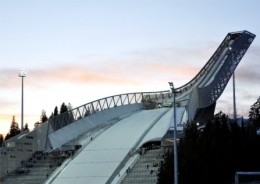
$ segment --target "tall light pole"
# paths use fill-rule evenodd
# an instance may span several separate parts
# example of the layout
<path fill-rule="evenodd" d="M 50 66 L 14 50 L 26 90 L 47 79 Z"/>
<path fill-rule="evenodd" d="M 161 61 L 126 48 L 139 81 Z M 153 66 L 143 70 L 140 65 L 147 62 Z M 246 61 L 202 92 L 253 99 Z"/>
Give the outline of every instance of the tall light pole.
<path fill-rule="evenodd" d="M 233 77 L 233 112 L 234 110 L 233 114 L 234 113 L 233 117 L 236 122 L 237 117 L 236 106 L 236 101 L 235 86 L 235 72 L 234 70 Z"/>
<path fill-rule="evenodd" d="M 21 97 L 21 131 L 23 131 L 23 121 L 24 117 L 22 116 L 24 116 L 23 101 L 24 101 L 23 96 L 24 96 L 23 93 L 23 85 L 24 87 L 23 82 L 23 78 L 26 77 L 27 73 L 28 72 L 24 69 L 23 69 L 19 72 L 18 76 L 21 77 L 22 81 Z"/>
<path fill-rule="evenodd" d="M 235 71 L 234 69 L 233 76 L 233 118 L 236 122 L 237 117 L 236 106 L 236 100 L 235 85 Z M 234 54 L 233 49 L 230 45 L 228 48 L 230 51 L 231 52 L 232 62 L 235 62 L 235 59 L 234 56 L 235 58 Z"/>
<path fill-rule="evenodd" d="M 176 93 L 174 86 L 172 82 L 169 82 L 170 87 L 173 95 L 173 100 L 174 116 L 174 135 L 173 139 L 174 145 L 174 156 L 173 154 L 174 158 L 174 184 L 178 184 L 178 163 L 177 146 L 177 132 L 176 115 L 176 104 L 175 99 L 176 101 L 175 97 Z"/>

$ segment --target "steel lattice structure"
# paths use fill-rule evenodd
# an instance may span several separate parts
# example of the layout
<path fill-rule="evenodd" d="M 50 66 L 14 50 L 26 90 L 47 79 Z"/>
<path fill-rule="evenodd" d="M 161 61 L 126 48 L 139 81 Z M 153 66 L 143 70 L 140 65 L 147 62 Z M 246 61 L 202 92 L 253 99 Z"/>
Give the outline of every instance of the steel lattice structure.
<path fill-rule="evenodd" d="M 177 106 L 185 106 L 190 120 L 196 119 L 202 111 L 200 110 L 212 107 L 215 109 L 215 104 L 217 100 L 221 95 L 239 63 L 254 39 L 255 35 L 247 31 L 242 31 L 238 32 L 234 32 L 228 33 L 218 48 L 206 64 L 192 80 L 186 84 L 180 87 L 175 89 Z M 164 91 L 150 92 L 130 93 L 117 95 L 104 98 L 88 103 L 64 113 L 50 119 L 49 123 L 54 131 L 59 129 L 80 119 L 97 112 L 116 107 L 136 103 L 161 103 L 163 101 L 172 99 L 172 93 L 168 90 Z"/>
<path fill-rule="evenodd" d="M 199 73 L 201 77 L 194 83 L 194 86 L 189 94 L 189 100 L 187 104 L 187 110 L 189 115 L 189 119 L 191 120 L 197 117 L 200 109 L 206 108 L 211 106 L 215 104 L 218 98 L 220 97 L 239 63 L 254 39 L 255 35 L 247 31 L 237 32 L 229 33 L 225 38 L 217 50 L 205 66 L 207 66 Z M 204 75 L 200 74 L 204 71 Z"/>
<path fill-rule="evenodd" d="M 74 122 L 80 119 L 90 115 L 104 110 L 113 108 L 125 105 L 140 103 L 155 101 L 158 101 L 162 99 L 169 99 L 171 98 L 171 94 L 167 91 L 159 91 L 157 92 L 150 92 L 130 93 L 122 94 L 108 97 L 93 101 L 73 109 L 70 111 L 61 114 L 50 119 L 49 120 L 49 124 L 51 124 L 53 130 L 57 130 Z"/>

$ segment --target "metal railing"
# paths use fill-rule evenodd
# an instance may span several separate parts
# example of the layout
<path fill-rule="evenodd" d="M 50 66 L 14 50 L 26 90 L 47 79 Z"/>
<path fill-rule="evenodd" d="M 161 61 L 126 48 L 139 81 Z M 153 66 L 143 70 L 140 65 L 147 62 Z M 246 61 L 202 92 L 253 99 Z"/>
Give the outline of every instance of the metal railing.
<path fill-rule="evenodd" d="M 130 93 L 122 94 L 111 96 L 90 102 L 76 108 L 53 117 L 48 120 L 54 131 L 55 131 L 76 121 L 83 118 L 96 113 L 104 110 L 113 108 L 126 105 L 133 104 L 148 102 L 155 101 L 161 99 L 167 99 L 171 98 L 172 95 L 169 90 L 165 90 L 167 91 L 148 92 L 144 92 Z"/>

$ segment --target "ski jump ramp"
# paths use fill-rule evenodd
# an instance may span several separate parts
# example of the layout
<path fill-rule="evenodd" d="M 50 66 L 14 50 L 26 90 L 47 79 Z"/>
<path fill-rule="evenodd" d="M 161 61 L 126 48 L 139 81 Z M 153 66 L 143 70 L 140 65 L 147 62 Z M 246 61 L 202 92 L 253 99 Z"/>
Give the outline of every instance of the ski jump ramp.
<path fill-rule="evenodd" d="M 88 103 L 52 118 L 33 131 L 29 133 L 37 138 L 37 146 L 36 150 L 47 150 L 62 149 L 67 146 L 83 145 L 72 158 L 69 158 L 45 183 L 61 184 L 72 183 L 87 183 L 104 184 L 112 183 L 120 174 L 121 169 L 127 164 L 134 152 L 147 142 L 156 140 L 160 141 L 172 125 L 173 119 L 173 94 L 175 94 L 176 119 L 178 125 L 182 124 L 188 121 L 196 121 L 203 122 L 208 117 L 213 116 L 217 100 L 221 95 L 239 63 L 256 36 L 248 31 L 229 32 L 218 48 L 206 64 L 192 80 L 183 86 L 170 90 L 154 92 L 130 93 L 117 95 L 104 98 Z"/>
<path fill-rule="evenodd" d="M 189 121 L 203 121 L 206 115 L 212 116 L 214 112 L 217 100 L 224 90 L 230 78 L 244 55 L 254 39 L 255 35 L 247 31 L 241 31 L 228 33 L 218 48 L 206 64 L 192 80 L 186 84 L 171 91 L 167 91 L 136 93 L 132 93 L 113 96 L 102 99 L 86 104 L 66 113 L 50 119 L 46 128 L 47 136 L 45 142 L 45 148 L 56 147 L 60 147 L 70 140 L 78 135 L 88 131 L 95 127 L 106 123 L 111 125 L 98 136 L 92 138 L 66 166 L 49 179 L 49 183 L 57 184 L 62 183 L 92 183 L 99 184 L 110 183 L 119 175 L 121 170 L 130 158 L 132 153 L 138 149 L 143 144 L 152 140 L 161 140 L 170 127 L 173 120 L 173 110 L 172 106 L 173 100 L 173 91 L 176 98 L 177 124 L 181 124 Z"/>

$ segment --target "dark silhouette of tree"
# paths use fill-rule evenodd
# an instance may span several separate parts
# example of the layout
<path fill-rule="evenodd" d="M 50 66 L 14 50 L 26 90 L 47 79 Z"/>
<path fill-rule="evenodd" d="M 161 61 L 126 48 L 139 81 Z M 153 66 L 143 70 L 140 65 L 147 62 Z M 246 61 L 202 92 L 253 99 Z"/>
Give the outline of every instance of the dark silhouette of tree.
<path fill-rule="evenodd" d="M 214 117 L 213 121 L 217 121 L 225 123 L 227 123 L 227 122 L 229 119 L 228 115 L 227 115 L 221 111 L 220 112 L 214 115 Z"/>
<path fill-rule="evenodd" d="M 61 114 L 65 112 L 71 111 L 72 109 L 72 107 L 70 103 L 69 102 L 68 106 L 63 102 L 60 108 L 60 114 Z M 54 111 L 49 118 L 52 118 L 58 115 L 59 113 L 59 111 L 57 105 L 54 109 Z M 46 113 L 43 109 L 42 114 L 42 115 L 44 114 L 45 116 L 44 117 L 46 116 L 47 119 Z M 49 119 L 44 120 L 46 121 Z M 45 121 L 40 121 L 43 122 Z"/>
<path fill-rule="evenodd" d="M 199 137 L 199 133 L 198 128 L 195 122 L 191 122 L 193 123 L 187 123 L 185 127 L 184 128 L 184 135 L 185 135 L 181 140 L 180 138 L 179 149 L 179 157 L 181 162 L 179 162 L 180 167 L 179 168 L 180 173 L 182 173 L 182 175 L 180 175 L 180 182 L 183 182 L 192 183 L 192 181 L 198 181 L 198 177 L 199 171 L 197 170 L 199 163 L 199 149 L 197 144 Z"/>
<path fill-rule="evenodd" d="M 54 116 L 53 112 L 52 112 L 49 118 L 50 119 L 54 117 Z"/>
<path fill-rule="evenodd" d="M 172 184 L 174 180 L 173 167 L 173 155 L 172 151 L 167 151 L 166 156 L 165 154 L 164 160 L 160 165 L 158 169 L 157 180 L 157 184 Z"/>
<path fill-rule="evenodd" d="M 68 111 L 68 107 L 66 106 L 64 102 L 63 102 L 60 109 L 60 114 L 61 114 Z"/>
<path fill-rule="evenodd" d="M 3 145 L 4 138 L 2 134 L 0 134 L 0 147 L 4 146 Z"/>
<path fill-rule="evenodd" d="M 54 110 L 53 117 L 54 117 L 58 115 L 58 107 L 56 106 Z"/>
<path fill-rule="evenodd" d="M 60 108 L 60 112 L 58 111 L 58 107 L 56 106 L 54 110 L 54 111 L 49 118 L 50 119 L 50 123 L 55 127 L 54 129 L 56 130 L 65 126 L 73 122 L 74 121 L 74 117 L 72 112 L 70 111 L 72 108 L 71 104 L 70 103 L 68 107 L 64 102 L 63 102 Z M 55 117 L 58 116 L 59 114 L 59 117 Z"/>
<path fill-rule="evenodd" d="M 260 128 L 260 96 L 255 103 L 251 106 L 249 113 L 249 120 L 254 123 L 254 125 L 258 128 Z"/>
<path fill-rule="evenodd" d="M 20 133 L 21 131 L 18 124 L 15 120 L 15 116 L 13 116 L 10 128 L 10 130 L 7 134 L 5 138 L 5 140 L 6 140 Z"/>
<path fill-rule="evenodd" d="M 68 111 L 73 109 L 72 108 L 72 107 L 70 103 L 69 104 L 68 106 L 63 102 L 60 109 L 60 114 L 62 114 L 62 117 L 64 121 L 63 120 L 64 125 L 62 126 L 67 125 L 73 122 L 74 121 L 74 117 L 73 116 L 72 111 Z"/>
<path fill-rule="evenodd" d="M 47 114 L 46 116 L 46 111 L 44 110 L 42 110 L 41 119 L 40 118 L 41 123 L 43 123 L 47 121 L 48 119 Z"/>
<path fill-rule="evenodd" d="M 28 130 L 29 131 L 28 123 L 26 123 L 23 129 L 24 131 Z"/>
<path fill-rule="evenodd" d="M 184 129 L 184 135 L 180 140 L 178 147 L 179 165 L 179 180 L 181 184 L 191 184 L 195 183 L 206 184 L 210 183 L 213 184 L 220 184 L 218 183 L 229 184 L 234 183 L 234 173 L 237 171 L 260 171 L 260 136 L 257 136 L 255 127 L 243 122 L 241 127 L 238 126 L 238 123 L 228 118 L 228 116 L 222 112 L 218 112 L 211 121 L 207 122 L 204 126 L 198 127 L 195 122 L 187 123 Z M 158 173 L 158 183 L 173 183 L 173 170 L 166 167 L 167 163 L 173 165 L 173 158 L 167 159 L 167 156 L 159 168 Z"/>

